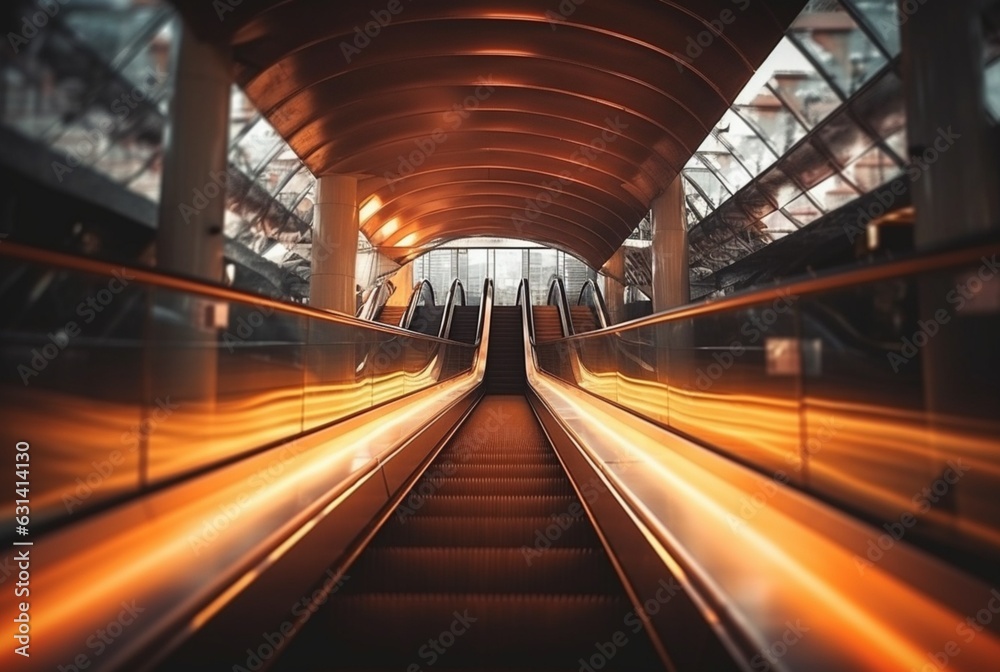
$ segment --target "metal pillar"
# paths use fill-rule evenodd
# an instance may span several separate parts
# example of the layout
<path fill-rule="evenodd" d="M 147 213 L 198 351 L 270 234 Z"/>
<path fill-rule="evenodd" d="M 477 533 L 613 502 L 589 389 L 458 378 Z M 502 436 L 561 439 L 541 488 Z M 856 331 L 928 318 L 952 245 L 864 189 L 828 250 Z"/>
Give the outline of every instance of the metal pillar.
<path fill-rule="evenodd" d="M 356 280 L 355 276 L 359 230 L 357 191 L 357 179 L 351 176 L 327 175 L 317 179 L 315 213 L 312 246 L 312 271 L 310 289 L 310 306 L 354 315 L 356 303 Z"/>
<path fill-rule="evenodd" d="M 184 26 L 174 58 L 175 82 L 167 127 L 156 248 L 157 266 L 166 271 L 182 274 L 213 283 L 221 283 L 223 275 L 223 229 L 228 178 L 227 159 L 230 114 L 231 60 L 228 52 L 202 42 Z M 148 358 L 149 365 L 148 404 L 160 398 L 207 408 L 214 406 L 218 384 L 218 332 L 228 307 L 194 296 L 158 291 L 153 300 L 170 319 L 157 321 L 152 327 Z"/>
<path fill-rule="evenodd" d="M 690 298 L 688 248 L 688 238 L 683 183 L 682 178 L 678 177 L 651 203 L 653 232 L 652 253 L 652 268 L 653 312 L 658 313 L 688 303 Z"/>

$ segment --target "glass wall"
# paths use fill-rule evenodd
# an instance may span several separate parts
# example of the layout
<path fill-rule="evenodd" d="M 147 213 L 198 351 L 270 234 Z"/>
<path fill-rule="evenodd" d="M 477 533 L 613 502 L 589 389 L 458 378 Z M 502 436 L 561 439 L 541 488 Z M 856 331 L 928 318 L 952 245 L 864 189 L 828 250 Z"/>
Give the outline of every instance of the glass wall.
<path fill-rule="evenodd" d="M 915 518 L 914 537 L 997 580 L 1000 556 L 1000 427 L 996 412 L 1000 389 L 1000 357 L 994 344 L 1000 327 L 997 273 L 990 268 L 998 248 L 993 246 L 881 267 L 876 278 L 867 270 L 864 283 L 852 282 L 849 273 L 690 307 L 681 316 L 662 315 L 634 322 L 615 331 L 536 345 L 539 365 L 550 374 L 724 454 L 882 525 L 907 513 Z M 961 478 L 961 483 L 931 505 L 918 495 L 943 479 Z M 968 475 L 949 472 L 953 465 L 968 465 Z"/>
<path fill-rule="evenodd" d="M 516 305 L 518 287 L 522 278 L 529 277 L 533 304 L 545 304 L 550 281 L 557 276 L 563 278 L 570 301 L 575 303 L 586 280 L 597 278 L 596 272 L 580 260 L 562 251 L 539 247 L 518 247 L 518 241 L 512 241 L 509 247 L 436 249 L 414 260 L 414 280 L 429 279 L 434 287 L 438 303 L 444 303 L 444 295 L 454 278 L 459 278 L 466 289 L 468 304 L 476 304 L 480 301 L 483 282 L 488 277 L 495 279 L 494 305 Z"/>

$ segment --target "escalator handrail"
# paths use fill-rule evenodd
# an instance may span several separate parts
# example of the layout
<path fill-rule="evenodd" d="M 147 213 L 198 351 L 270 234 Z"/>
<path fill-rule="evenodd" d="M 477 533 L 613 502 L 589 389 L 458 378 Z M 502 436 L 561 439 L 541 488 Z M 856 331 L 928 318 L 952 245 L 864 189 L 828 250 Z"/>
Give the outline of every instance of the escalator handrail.
<path fill-rule="evenodd" d="M 939 272 L 963 264 L 982 264 L 985 257 L 996 255 L 1000 246 L 995 242 L 964 249 L 940 252 L 918 253 L 906 258 L 859 268 L 835 270 L 785 284 L 740 292 L 722 298 L 708 299 L 684 305 L 653 315 L 610 326 L 605 329 L 569 336 L 562 340 L 575 341 L 595 338 L 712 315 L 719 315 L 734 310 L 743 309 L 777 300 L 785 300 L 790 296 L 802 297 L 912 276 L 921 273 Z"/>
<path fill-rule="evenodd" d="M 593 279 L 588 279 L 582 286 L 578 300 L 576 305 L 587 306 L 591 305 L 585 301 L 588 291 L 594 296 L 594 303 L 593 307 L 597 315 L 599 329 L 606 329 L 611 323 L 610 317 L 603 294 Z"/>
<path fill-rule="evenodd" d="M 535 327 L 534 323 L 529 282 L 527 278 L 522 278 L 518 288 L 516 304 L 522 307 L 523 322 L 528 332 L 528 338 L 533 350 L 536 343 L 535 336 Z"/>
<path fill-rule="evenodd" d="M 485 278 L 482 291 L 478 317 L 477 322 L 477 331 L 474 345 L 478 348 L 481 344 L 485 329 L 485 323 L 488 304 L 492 305 L 494 290 L 492 278 Z"/>
<path fill-rule="evenodd" d="M 378 315 L 381 309 L 395 292 L 396 288 L 392 282 L 384 278 L 378 280 L 376 286 L 370 294 L 358 312 L 357 317 L 367 321 L 374 321 Z"/>
<path fill-rule="evenodd" d="M 409 329 L 421 299 L 424 299 L 424 305 L 432 307 L 436 305 L 435 300 L 435 296 L 433 287 L 429 279 L 424 278 L 415 284 L 405 314 L 399 326 L 404 329 Z"/>
<path fill-rule="evenodd" d="M 459 305 L 466 306 L 467 300 L 465 288 L 460 279 L 455 278 L 452 282 L 448 292 L 448 295 L 445 303 L 440 326 L 439 325 L 438 337 L 444 339 L 448 339 L 450 334 L 455 307 Z M 459 293 L 461 304 L 458 303 Z"/>
<path fill-rule="evenodd" d="M 565 285 L 561 277 L 555 276 L 550 281 L 546 303 L 551 306 L 555 306 L 558 308 L 563 337 L 572 336 L 575 332 L 569 303 L 565 289 Z"/>
<path fill-rule="evenodd" d="M 401 328 L 372 321 L 363 321 L 352 315 L 285 301 L 236 289 L 178 273 L 157 269 L 113 263 L 94 258 L 76 256 L 12 242 L 4 242 L 0 247 L 0 257 L 16 259 L 33 264 L 111 279 L 124 276 L 134 283 L 178 293 L 196 296 L 217 301 L 246 305 L 261 309 L 268 309 L 281 314 L 300 317 L 357 328 L 430 341 L 449 343 L 434 336 L 404 332 Z"/>

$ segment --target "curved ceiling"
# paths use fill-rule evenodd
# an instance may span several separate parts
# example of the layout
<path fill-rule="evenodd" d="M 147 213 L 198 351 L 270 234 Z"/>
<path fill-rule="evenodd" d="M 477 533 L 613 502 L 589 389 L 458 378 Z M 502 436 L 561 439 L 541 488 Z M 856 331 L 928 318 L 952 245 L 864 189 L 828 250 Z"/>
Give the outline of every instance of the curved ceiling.
<path fill-rule="evenodd" d="M 181 12 L 202 38 L 233 47 L 236 81 L 315 175 L 346 174 L 358 176 L 364 234 L 389 257 L 402 262 L 443 241 L 478 235 L 525 238 L 571 252 L 600 268 L 645 215 L 651 202 L 677 175 L 806 2 L 802 0 L 490 0 L 376 0 L 354 3 L 325 0 L 251 0 L 233 1 L 174 0 Z"/>

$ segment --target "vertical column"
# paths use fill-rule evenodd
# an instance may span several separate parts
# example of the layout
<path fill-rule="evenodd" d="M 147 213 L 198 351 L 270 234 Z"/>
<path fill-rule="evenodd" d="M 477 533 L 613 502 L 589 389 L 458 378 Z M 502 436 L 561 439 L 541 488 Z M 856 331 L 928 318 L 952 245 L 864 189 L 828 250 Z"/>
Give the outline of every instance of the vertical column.
<path fill-rule="evenodd" d="M 914 168 L 921 171 L 913 189 L 917 214 L 916 243 L 921 248 L 937 247 L 996 231 L 1000 225 L 999 191 L 1000 162 L 993 133 L 986 113 L 982 1 L 921 3 L 912 13 L 906 13 L 902 27 L 903 49 L 902 65 L 907 109 L 909 154 Z"/>
<path fill-rule="evenodd" d="M 688 245 L 688 238 L 683 184 L 683 180 L 679 175 L 651 205 L 653 233 L 652 250 L 652 269 L 653 311 L 657 313 L 688 303 L 690 299 Z"/>
<path fill-rule="evenodd" d="M 212 283 L 221 283 L 223 275 L 223 227 L 226 208 L 227 158 L 230 113 L 231 59 L 227 51 L 200 41 L 187 27 L 182 28 L 174 56 L 175 83 L 167 126 L 156 247 L 157 266 L 166 271 L 186 275 Z M 225 309 L 198 297 L 159 290 L 153 298 L 161 313 L 175 317 L 154 322 L 147 354 L 148 369 L 147 403 L 168 399 L 194 412 L 214 407 L 218 382 L 218 330 Z"/>
<path fill-rule="evenodd" d="M 915 242 L 923 250 L 959 246 L 1000 233 L 1000 153 L 985 108 L 983 1 L 971 0 L 964 2 L 926 2 L 907 14 L 905 2 L 899 8 L 907 15 L 902 27 L 904 87 L 907 107 L 908 140 L 912 174 L 918 175 L 912 190 L 916 214 Z M 923 446 L 914 445 L 915 450 L 924 452 L 928 463 L 924 486 L 948 472 L 950 462 L 979 458 L 981 451 L 963 430 L 977 421 L 995 418 L 995 401 L 1000 393 L 1000 361 L 993 336 L 1000 327 L 1000 281 L 992 261 L 985 259 L 957 272 L 925 277 L 917 285 L 920 312 L 902 330 L 914 347 L 905 362 L 892 365 L 904 384 L 922 384 L 927 427 Z M 1000 508 L 977 495 L 993 485 L 974 470 L 935 504 L 935 515 L 957 515 L 958 510 L 967 525 L 989 524 L 1000 516 Z M 993 458 L 988 469 L 999 465 Z"/>
<path fill-rule="evenodd" d="M 602 289 L 612 325 L 623 322 L 625 318 L 624 300 L 625 260 L 625 248 L 619 248 L 615 253 L 605 264 L 601 271 L 604 281 L 604 285 Z"/>
<path fill-rule="evenodd" d="M 221 281 L 223 270 L 223 228 L 226 206 L 227 162 L 230 112 L 231 60 L 227 52 L 199 40 L 185 27 L 182 31 L 175 62 L 176 82 L 170 108 L 170 118 L 166 135 L 157 248 L 157 265 L 163 269 L 215 282 Z"/>
<path fill-rule="evenodd" d="M 356 302 L 356 281 L 355 277 L 359 228 L 359 221 L 356 178 L 342 175 L 326 175 L 317 179 L 314 225 L 312 243 L 312 270 L 310 288 L 310 306 L 354 315 Z"/>
<path fill-rule="evenodd" d="M 652 289 L 653 313 L 659 313 L 690 302 L 689 271 L 689 251 L 683 178 L 679 175 L 651 204 L 652 229 Z M 657 327 L 655 339 L 657 344 L 656 367 L 657 380 L 668 390 L 661 405 L 661 420 L 670 423 L 670 389 L 686 388 L 691 390 L 695 376 L 692 323 L 686 321 Z"/>

